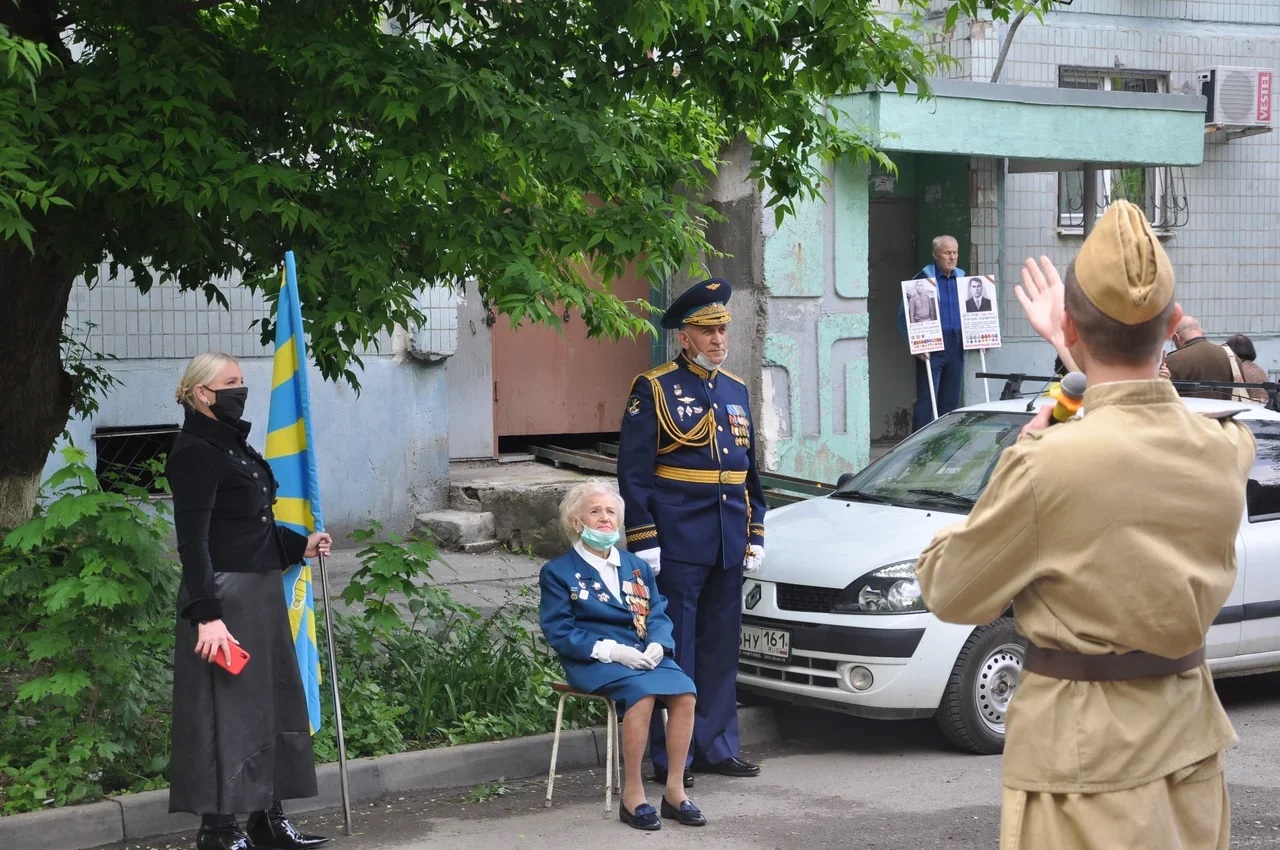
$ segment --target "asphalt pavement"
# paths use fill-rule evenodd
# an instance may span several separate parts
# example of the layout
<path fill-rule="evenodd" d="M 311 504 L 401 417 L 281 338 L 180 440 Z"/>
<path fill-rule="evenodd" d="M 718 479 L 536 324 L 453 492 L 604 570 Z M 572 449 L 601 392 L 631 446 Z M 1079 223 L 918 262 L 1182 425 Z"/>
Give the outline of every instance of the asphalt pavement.
<path fill-rule="evenodd" d="M 778 713 L 783 739 L 779 744 L 753 749 L 747 754 L 763 764 L 762 776 L 750 780 L 699 774 L 690 795 L 711 821 L 705 828 L 689 828 L 667 821 L 659 833 L 640 833 L 617 822 L 616 806 L 607 818 L 603 813 L 603 772 L 596 770 L 566 773 L 557 781 L 554 807 L 543 808 L 544 778 L 522 779 L 385 800 L 355 810 L 353 838 L 342 835 L 341 812 L 327 811 L 308 816 L 304 828 L 336 837 L 329 846 L 337 850 L 503 850 L 510 848 L 637 847 L 745 848 L 763 850 L 820 850 L 824 848 L 894 850 L 993 848 L 997 845 L 1001 757 L 975 756 L 954 752 L 929 721 L 870 721 L 813 711 L 786 708 Z M 1228 775 L 1232 800 L 1233 848 L 1280 848 L 1280 674 L 1219 682 L 1219 691 L 1242 741 L 1228 753 Z M 194 843 L 187 837 L 155 843 L 125 845 L 131 850 L 186 850 Z M 659 787 L 649 784 L 650 802 L 658 802 Z"/>

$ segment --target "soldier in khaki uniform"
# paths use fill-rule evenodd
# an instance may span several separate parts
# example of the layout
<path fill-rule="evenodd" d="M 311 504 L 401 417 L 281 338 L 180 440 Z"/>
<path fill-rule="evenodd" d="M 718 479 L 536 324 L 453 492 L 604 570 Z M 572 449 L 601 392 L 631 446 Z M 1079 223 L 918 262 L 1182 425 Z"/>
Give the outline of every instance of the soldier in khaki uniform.
<path fill-rule="evenodd" d="M 1158 351 L 1181 317 L 1170 263 L 1139 208 L 1120 200 L 1099 220 L 1062 284 L 1047 259 L 1031 305 L 1058 313 L 1066 345 L 1089 379 L 1083 418 L 1048 428 L 1048 405 L 1032 420 L 1017 443 L 1002 454 L 985 491 L 966 521 L 939 532 L 916 567 L 927 606 L 945 621 L 976 624 L 992 622 L 1012 603 L 1017 627 L 1029 642 L 1023 680 L 1007 714 L 1001 850 L 1113 850 L 1226 850 L 1229 844 L 1229 813 L 1222 751 L 1236 740 L 1204 662 L 1203 638 L 1237 577 L 1234 547 L 1255 445 L 1248 429 L 1228 418 L 1192 414 L 1157 372 Z"/>

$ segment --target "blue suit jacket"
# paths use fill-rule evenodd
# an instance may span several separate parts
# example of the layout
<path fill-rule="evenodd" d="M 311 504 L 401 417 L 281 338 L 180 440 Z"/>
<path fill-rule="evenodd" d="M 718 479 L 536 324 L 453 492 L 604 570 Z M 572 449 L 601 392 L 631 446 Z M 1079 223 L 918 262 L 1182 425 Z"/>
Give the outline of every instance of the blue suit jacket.
<path fill-rule="evenodd" d="M 620 550 L 621 562 L 619 577 L 625 597 L 628 583 L 639 580 L 648 588 L 650 607 L 646 620 L 647 636 L 641 640 L 633 623 L 633 614 L 626 604 L 612 595 L 597 572 L 574 549 L 543 565 L 540 574 L 540 623 L 543 634 L 559 656 L 569 684 L 580 691 L 591 692 L 625 677 L 640 675 L 648 671 L 631 669 L 619 663 L 604 663 L 593 658 L 591 654 L 597 640 L 606 638 L 642 651 L 650 643 L 657 643 L 674 653 L 673 625 L 666 612 L 666 600 L 660 593 L 650 567 L 643 560 L 628 552 Z M 673 659 L 665 656 L 659 666 L 680 669 Z"/>
<path fill-rule="evenodd" d="M 700 565 L 714 565 L 722 552 L 725 569 L 742 565 L 748 543 L 763 546 L 766 505 L 756 465 L 754 435 L 747 388 L 742 380 L 722 369 L 709 373 L 682 355 L 635 378 L 621 424 L 618 464 L 619 487 L 625 506 L 627 548 L 634 552 L 660 546 L 664 557 Z"/>

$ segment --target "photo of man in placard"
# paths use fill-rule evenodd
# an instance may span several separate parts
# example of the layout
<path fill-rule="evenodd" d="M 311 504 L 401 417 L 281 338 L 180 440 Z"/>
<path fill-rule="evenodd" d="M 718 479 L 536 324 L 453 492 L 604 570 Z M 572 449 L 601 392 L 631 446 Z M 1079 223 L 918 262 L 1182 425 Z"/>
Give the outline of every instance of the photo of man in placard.
<path fill-rule="evenodd" d="M 957 298 L 961 306 L 960 315 L 963 346 L 966 350 L 993 348 L 999 347 L 1001 343 L 998 310 L 994 279 L 989 276 L 974 275 L 956 280 L 954 284 Z"/>
<path fill-rule="evenodd" d="M 963 303 L 965 313 L 971 313 L 990 312 L 993 308 L 993 288 L 987 280 L 980 276 L 974 276 L 967 279 L 967 296 Z"/>
<path fill-rule="evenodd" d="M 908 311 L 908 324 L 937 320 L 938 315 L 936 291 L 933 285 L 927 280 L 917 280 L 911 282 L 907 293 Z"/>
<path fill-rule="evenodd" d="M 913 279 L 901 282 L 906 330 L 911 353 L 916 356 L 943 349 L 944 344 L 939 316 L 939 308 L 937 287 L 931 279 Z"/>

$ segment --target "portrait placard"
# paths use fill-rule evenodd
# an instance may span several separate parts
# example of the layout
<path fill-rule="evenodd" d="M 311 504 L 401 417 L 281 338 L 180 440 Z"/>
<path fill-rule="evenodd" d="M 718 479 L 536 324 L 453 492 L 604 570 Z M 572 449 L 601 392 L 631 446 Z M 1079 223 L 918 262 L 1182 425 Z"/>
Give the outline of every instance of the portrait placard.
<path fill-rule="evenodd" d="M 902 296 L 910 351 L 913 355 L 941 350 L 945 348 L 941 326 L 936 282 L 932 279 L 914 279 L 901 282 Z"/>
<path fill-rule="evenodd" d="M 957 302 L 960 306 L 961 327 L 963 348 L 967 350 L 995 348 L 1000 347 L 1001 343 L 995 281 L 991 276 L 976 275 L 955 279 Z"/>

